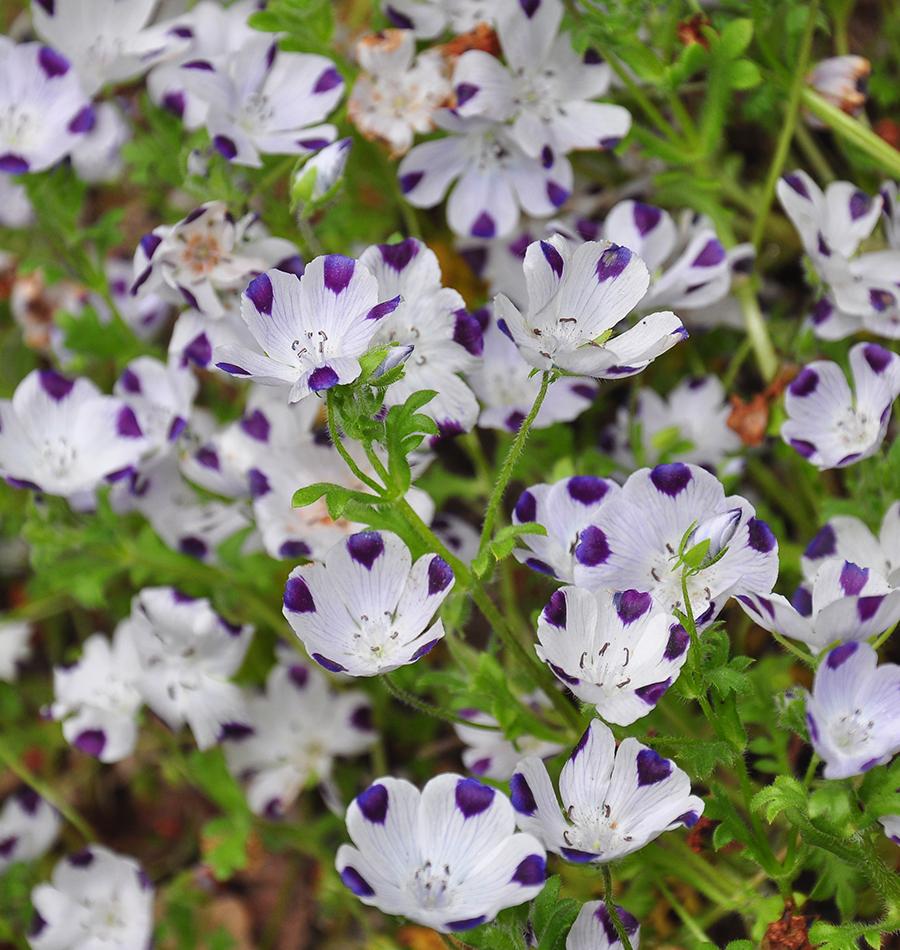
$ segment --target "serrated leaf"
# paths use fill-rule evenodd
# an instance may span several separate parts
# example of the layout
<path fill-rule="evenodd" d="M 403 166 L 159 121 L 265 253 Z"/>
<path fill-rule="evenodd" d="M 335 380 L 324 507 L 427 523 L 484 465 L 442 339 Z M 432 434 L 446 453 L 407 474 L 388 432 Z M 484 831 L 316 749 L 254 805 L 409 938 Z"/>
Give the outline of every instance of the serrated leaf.
<path fill-rule="evenodd" d="M 551 917 L 561 889 L 561 879 L 559 875 L 553 875 L 547 879 L 543 889 L 533 901 L 531 912 L 531 921 L 536 934 L 543 933 Z"/>
<path fill-rule="evenodd" d="M 805 814 L 806 808 L 806 793 L 800 782 L 793 777 L 781 775 L 777 777 L 772 784 L 762 789 L 754 795 L 751 804 L 752 810 L 764 813 L 766 820 L 770 823 L 782 812 L 787 809 L 797 809 Z"/>

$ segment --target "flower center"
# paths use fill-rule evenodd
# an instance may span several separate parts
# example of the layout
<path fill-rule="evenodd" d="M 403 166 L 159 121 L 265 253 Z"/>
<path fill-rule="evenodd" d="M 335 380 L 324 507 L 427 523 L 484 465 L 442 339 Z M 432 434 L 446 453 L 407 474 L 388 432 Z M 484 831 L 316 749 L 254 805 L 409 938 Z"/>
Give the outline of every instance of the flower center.
<path fill-rule="evenodd" d="M 432 864 L 429 859 L 415 871 L 409 888 L 415 896 L 419 906 L 428 909 L 439 909 L 448 906 L 452 900 L 449 891 L 451 872 L 449 865 L 445 864 L 439 867 Z"/>
<path fill-rule="evenodd" d="M 833 741 L 842 751 L 852 751 L 857 750 L 869 742 L 874 725 L 874 721 L 865 718 L 860 709 L 856 708 L 851 712 L 841 716 L 833 722 L 830 730 Z"/>
<path fill-rule="evenodd" d="M 41 446 L 40 451 L 41 457 L 46 468 L 56 477 L 61 477 L 67 474 L 75 464 L 77 457 L 77 452 L 74 446 L 68 442 L 66 438 L 60 435 L 52 439 L 45 440 Z"/>

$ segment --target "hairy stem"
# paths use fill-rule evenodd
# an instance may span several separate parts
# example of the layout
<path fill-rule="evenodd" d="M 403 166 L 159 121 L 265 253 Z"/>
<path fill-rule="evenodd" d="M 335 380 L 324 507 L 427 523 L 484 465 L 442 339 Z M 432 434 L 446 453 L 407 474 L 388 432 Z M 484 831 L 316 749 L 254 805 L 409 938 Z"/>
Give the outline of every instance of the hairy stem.
<path fill-rule="evenodd" d="M 611 873 L 608 864 L 602 864 L 602 871 L 604 886 L 604 900 L 609 918 L 622 944 L 624 950 L 634 950 L 627 933 L 619 915 L 614 900 Z"/>

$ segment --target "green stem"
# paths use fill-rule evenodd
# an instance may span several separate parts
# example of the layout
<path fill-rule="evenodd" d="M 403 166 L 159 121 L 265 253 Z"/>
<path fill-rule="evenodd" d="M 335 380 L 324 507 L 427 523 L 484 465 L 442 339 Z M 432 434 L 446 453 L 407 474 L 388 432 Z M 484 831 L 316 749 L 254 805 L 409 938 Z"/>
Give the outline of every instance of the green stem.
<path fill-rule="evenodd" d="M 806 666 L 814 667 L 815 663 L 811 655 L 803 651 L 797 647 L 781 634 L 773 631 L 771 636 L 785 649 Z"/>
<path fill-rule="evenodd" d="M 831 168 L 825 156 L 819 147 L 806 125 L 801 122 L 796 127 L 795 134 L 797 142 L 805 157 L 812 167 L 821 183 L 827 184 L 835 180 L 837 176 Z"/>
<path fill-rule="evenodd" d="M 531 409 L 519 429 L 507 453 L 490 496 L 482 528 L 479 553 L 486 548 L 492 537 L 499 510 L 505 491 L 524 448 L 531 427 L 543 403 L 553 376 L 552 371 L 546 370 L 542 373 L 541 384 Z"/>
<path fill-rule="evenodd" d="M 332 393 L 329 389 L 326 395 L 327 424 L 331 441 L 341 457 L 356 477 L 365 485 L 380 495 L 383 490 L 375 481 L 365 474 L 352 457 L 344 445 L 337 426 L 334 409 Z"/>
<path fill-rule="evenodd" d="M 900 625 L 896 625 L 880 635 L 874 640 L 872 642 L 873 649 L 877 651 L 892 635 L 900 626 Z"/>
<path fill-rule="evenodd" d="M 619 916 L 614 899 L 611 873 L 608 864 L 602 864 L 602 871 L 604 886 L 604 900 L 609 918 L 622 944 L 624 950 L 633 950 L 626 930 Z"/>
<path fill-rule="evenodd" d="M 96 840 L 96 834 L 85 820 L 47 784 L 23 764 L 9 746 L 4 738 L 0 737 L 0 761 L 23 782 L 28 785 L 63 816 L 78 832 L 87 841 Z"/>
<path fill-rule="evenodd" d="M 818 12 L 819 0 L 812 0 L 807 13 L 807 20 L 796 60 L 792 65 L 793 71 L 793 78 L 783 119 L 783 123 L 765 185 L 751 236 L 752 245 L 758 250 L 761 244 L 777 183 L 784 166 L 797 123 L 801 98 L 806 81 L 806 76 Z"/>
<path fill-rule="evenodd" d="M 488 731 L 496 731 L 497 727 L 471 721 L 448 710 L 434 705 L 423 700 L 401 687 L 392 679 L 390 674 L 385 674 L 381 678 L 389 693 L 399 701 L 424 714 L 451 724 L 468 726 Z"/>

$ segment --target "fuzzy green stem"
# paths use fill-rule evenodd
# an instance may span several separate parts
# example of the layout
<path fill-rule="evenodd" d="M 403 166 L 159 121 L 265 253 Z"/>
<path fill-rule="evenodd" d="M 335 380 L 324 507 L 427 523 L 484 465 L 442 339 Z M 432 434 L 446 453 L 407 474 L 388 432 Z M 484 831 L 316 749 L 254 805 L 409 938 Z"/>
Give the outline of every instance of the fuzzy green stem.
<path fill-rule="evenodd" d="M 710 939 L 702 929 L 699 924 L 674 895 L 663 880 L 658 880 L 656 885 L 666 899 L 672 909 L 695 939 L 702 943 L 711 944 Z"/>
<path fill-rule="evenodd" d="M 624 950 L 633 950 L 626 930 L 619 916 L 614 899 L 611 873 L 608 864 L 602 864 L 602 871 L 604 886 L 604 900 L 609 918 L 622 944 Z"/>
<path fill-rule="evenodd" d="M 326 395 L 327 424 L 331 441 L 341 457 L 356 477 L 365 485 L 380 495 L 383 490 L 375 481 L 365 474 L 352 457 L 344 445 L 337 426 L 334 409 L 332 393 L 329 389 Z"/>
<path fill-rule="evenodd" d="M 454 725 L 462 725 L 489 731 L 496 731 L 496 727 L 471 721 L 449 710 L 436 706 L 421 699 L 397 684 L 392 678 L 390 674 L 385 674 L 381 678 L 389 693 L 396 699 L 419 712 Z"/>
<path fill-rule="evenodd" d="M 542 374 L 541 384 L 531 409 L 521 425 L 507 453 L 490 496 L 482 528 L 479 553 L 483 551 L 490 542 L 504 494 L 524 448 L 530 429 L 541 408 L 554 374 L 546 369 Z"/>

